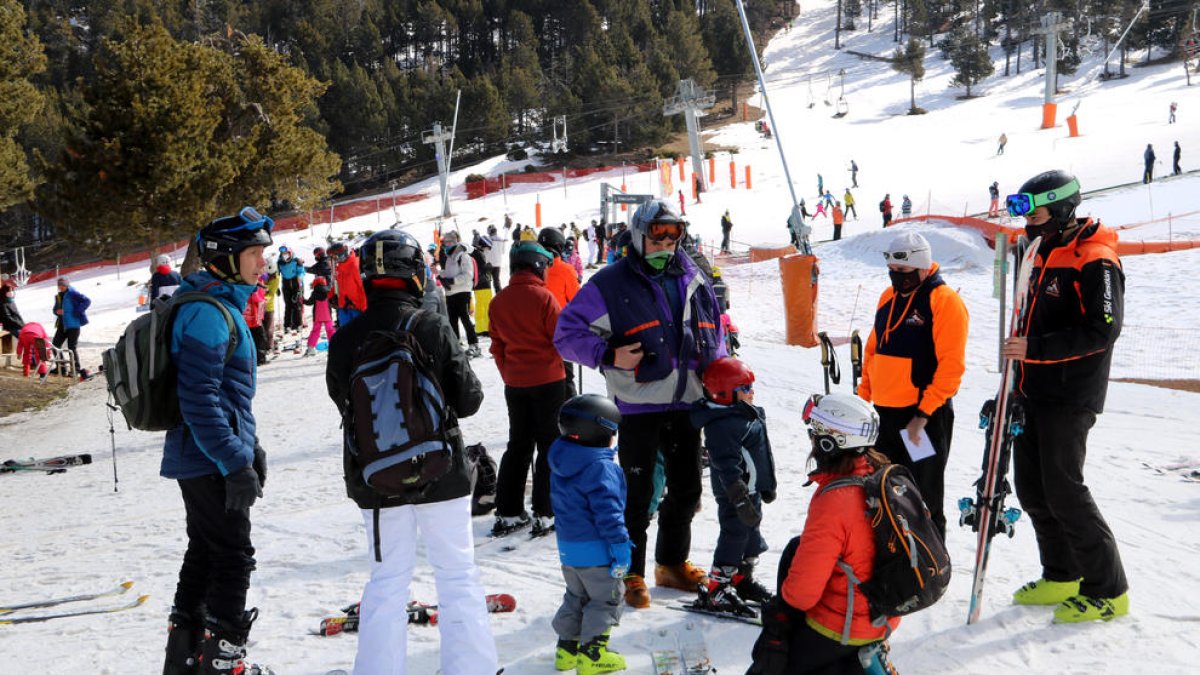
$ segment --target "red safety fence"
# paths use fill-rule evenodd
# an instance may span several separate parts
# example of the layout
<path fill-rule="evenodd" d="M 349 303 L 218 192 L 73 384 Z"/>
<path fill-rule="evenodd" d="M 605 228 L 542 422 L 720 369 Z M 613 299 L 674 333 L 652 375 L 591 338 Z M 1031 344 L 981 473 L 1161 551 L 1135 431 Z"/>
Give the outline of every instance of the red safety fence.
<path fill-rule="evenodd" d="M 519 184 L 544 183 L 554 183 L 564 178 L 568 179 L 585 177 L 593 174 L 623 169 L 631 169 L 637 173 L 656 170 L 657 166 L 655 162 L 645 162 L 622 167 L 612 166 L 572 169 L 556 172 L 511 173 L 469 182 L 465 184 L 468 199 L 475 199 L 496 193 L 511 186 Z"/>
<path fill-rule="evenodd" d="M 306 213 L 287 216 L 275 220 L 274 232 L 282 232 L 306 229 L 313 225 L 341 222 L 354 218 L 392 209 L 393 198 L 389 196 L 378 200 L 364 199 L 335 205 L 330 208 L 315 210 L 310 214 Z M 83 271 L 118 264 L 118 259 L 108 259 L 37 272 L 31 275 L 26 283 L 30 284 Z M 414 194 L 396 195 L 393 203 L 397 206 L 427 199 L 428 194 Z M 120 264 L 148 261 L 151 255 L 150 251 L 141 251 L 119 258 Z M 176 242 L 160 246 L 159 251 L 178 250 L 188 245 L 188 238 Z"/>

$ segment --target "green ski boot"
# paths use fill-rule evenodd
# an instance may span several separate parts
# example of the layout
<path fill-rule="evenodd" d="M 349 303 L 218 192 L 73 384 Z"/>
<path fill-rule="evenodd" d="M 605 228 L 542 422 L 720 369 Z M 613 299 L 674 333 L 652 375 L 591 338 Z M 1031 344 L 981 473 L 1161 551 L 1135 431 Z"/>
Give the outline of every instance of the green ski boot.
<path fill-rule="evenodd" d="M 560 639 L 557 643 L 555 657 L 555 667 L 556 671 L 567 671 L 574 670 L 577 666 L 579 648 L 579 644 L 577 640 L 570 640 Z"/>
<path fill-rule="evenodd" d="M 1040 579 L 1028 583 L 1013 593 L 1013 603 L 1017 605 L 1040 606 L 1054 606 L 1079 593 L 1080 581 L 1059 582 Z"/>
<path fill-rule="evenodd" d="M 624 657 L 620 654 L 609 650 L 607 646 L 609 637 L 607 633 L 596 637 L 580 647 L 577 662 L 577 675 L 596 675 L 626 670 L 626 664 Z"/>
<path fill-rule="evenodd" d="M 1109 621 L 1117 617 L 1128 614 L 1129 608 L 1129 600 L 1127 592 L 1115 598 L 1094 598 L 1080 595 L 1076 595 L 1066 599 L 1055 609 L 1053 623 L 1078 623 L 1094 621 Z"/>

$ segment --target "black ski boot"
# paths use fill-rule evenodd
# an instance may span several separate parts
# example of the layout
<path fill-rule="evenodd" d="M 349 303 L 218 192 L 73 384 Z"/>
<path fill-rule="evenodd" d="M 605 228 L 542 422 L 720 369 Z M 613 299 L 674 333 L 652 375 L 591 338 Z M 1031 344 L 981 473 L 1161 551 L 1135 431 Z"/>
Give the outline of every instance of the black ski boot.
<path fill-rule="evenodd" d="M 716 613 L 725 613 L 736 616 L 755 617 L 758 613 L 748 606 L 737 590 L 734 581 L 737 575 L 737 568 L 732 566 L 714 566 L 710 571 L 708 584 L 699 586 L 699 598 L 692 603 L 694 607 Z"/>
<path fill-rule="evenodd" d="M 236 624 L 209 617 L 202 651 L 200 675 L 275 675 L 269 668 L 245 662 L 246 642 L 251 628 L 258 615 L 257 607 L 244 612 L 240 622 Z"/>
<path fill-rule="evenodd" d="M 757 557 L 748 557 L 743 560 L 733 578 L 733 584 L 740 597 L 749 604 L 763 606 L 773 598 L 773 593 L 754 579 L 754 572 L 757 562 Z"/>
<path fill-rule="evenodd" d="M 199 661 L 204 634 L 205 617 L 203 609 L 188 612 L 172 607 L 168 627 L 168 640 L 163 675 L 200 675 Z"/>

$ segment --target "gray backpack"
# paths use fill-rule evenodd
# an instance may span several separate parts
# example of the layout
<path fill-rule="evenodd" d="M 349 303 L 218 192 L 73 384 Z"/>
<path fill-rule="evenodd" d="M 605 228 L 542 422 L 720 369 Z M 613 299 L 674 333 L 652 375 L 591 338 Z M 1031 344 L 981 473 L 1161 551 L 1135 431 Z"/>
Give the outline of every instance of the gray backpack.
<path fill-rule="evenodd" d="M 159 303 L 153 310 L 130 323 L 114 348 L 107 349 L 103 355 L 104 371 L 110 396 L 119 407 L 130 428 L 148 431 L 167 431 L 181 423 L 177 386 L 177 374 L 170 355 L 172 325 L 177 309 L 188 302 L 205 302 L 217 307 L 228 324 L 229 342 L 225 357 L 226 364 L 237 347 L 237 329 L 231 311 L 218 299 L 202 291 L 190 291 L 178 294 Z"/>

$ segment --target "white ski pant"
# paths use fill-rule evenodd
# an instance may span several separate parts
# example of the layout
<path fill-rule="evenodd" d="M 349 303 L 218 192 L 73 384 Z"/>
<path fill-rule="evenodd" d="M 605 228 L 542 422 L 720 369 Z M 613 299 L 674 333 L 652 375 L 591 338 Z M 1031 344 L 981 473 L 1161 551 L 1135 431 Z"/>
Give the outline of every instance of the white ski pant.
<path fill-rule="evenodd" d="M 495 675 L 498 661 L 478 569 L 474 561 L 473 537 L 470 525 L 470 497 L 441 502 L 386 508 L 379 511 L 379 531 L 382 562 L 375 560 L 374 510 L 362 510 L 372 563 L 371 576 L 363 591 L 357 653 L 354 668 L 354 675 L 406 675 L 407 617 L 406 607 L 416 556 L 418 531 L 425 544 L 426 556 L 434 571 L 439 611 L 438 628 L 441 640 L 440 664 L 443 675 Z"/>
<path fill-rule="evenodd" d="M 586 261 L 588 265 L 595 263 L 596 259 L 597 247 L 596 242 L 590 238 L 587 241 L 588 257 Z"/>

